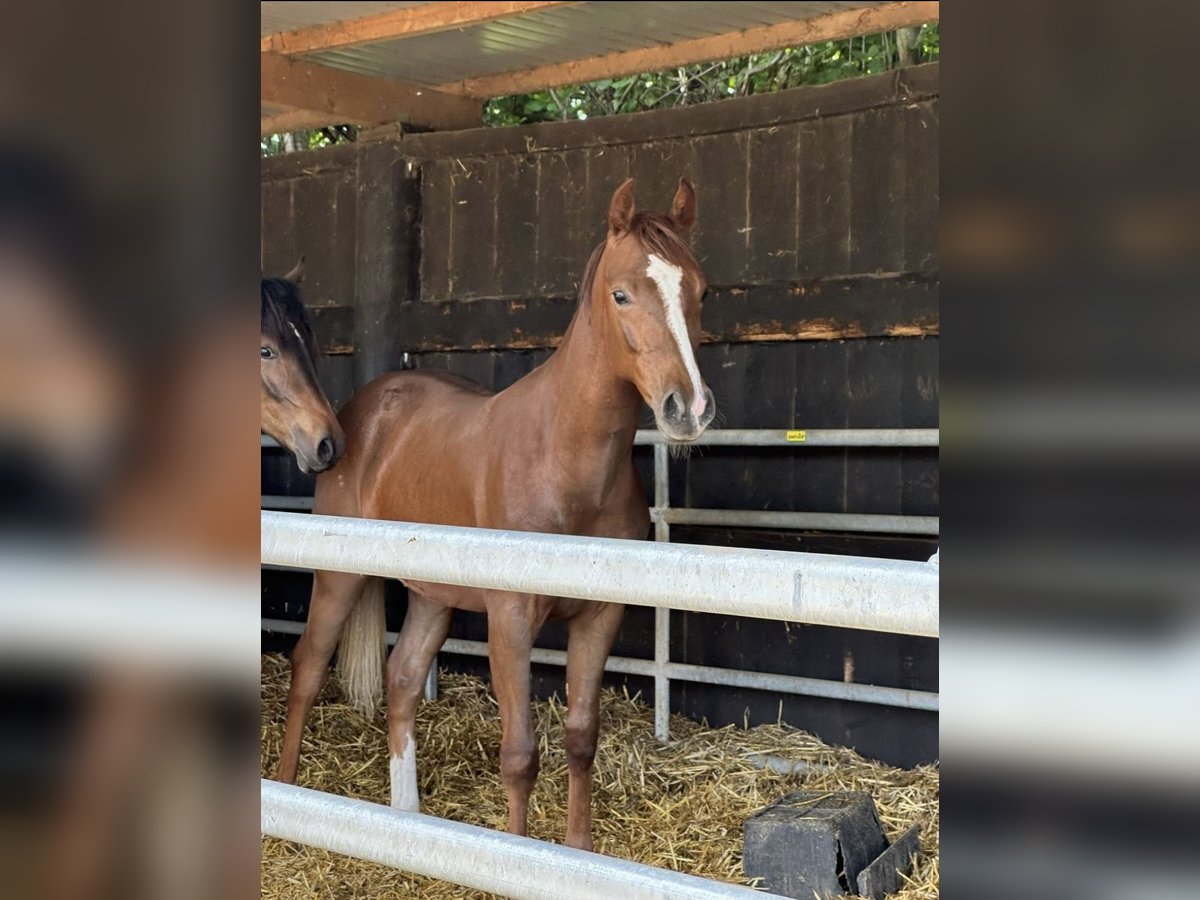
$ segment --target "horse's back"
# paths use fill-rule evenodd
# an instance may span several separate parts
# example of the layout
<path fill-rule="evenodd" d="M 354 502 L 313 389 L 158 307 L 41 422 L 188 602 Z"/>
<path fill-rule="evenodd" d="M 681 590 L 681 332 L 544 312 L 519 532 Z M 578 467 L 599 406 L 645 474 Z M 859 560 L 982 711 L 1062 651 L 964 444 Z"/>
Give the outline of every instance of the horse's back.
<path fill-rule="evenodd" d="M 456 471 L 469 463 L 453 450 L 455 446 L 471 446 L 484 404 L 493 396 L 491 390 L 448 372 L 404 371 L 388 373 L 369 382 L 344 406 L 339 416 L 347 441 L 346 455 L 338 465 L 320 477 L 313 511 L 337 515 L 395 518 L 402 512 L 393 509 L 392 494 L 407 493 L 413 482 L 419 494 L 445 489 L 465 473 Z M 466 510 L 456 513 L 452 502 L 446 507 L 449 518 L 461 518 Z"/>

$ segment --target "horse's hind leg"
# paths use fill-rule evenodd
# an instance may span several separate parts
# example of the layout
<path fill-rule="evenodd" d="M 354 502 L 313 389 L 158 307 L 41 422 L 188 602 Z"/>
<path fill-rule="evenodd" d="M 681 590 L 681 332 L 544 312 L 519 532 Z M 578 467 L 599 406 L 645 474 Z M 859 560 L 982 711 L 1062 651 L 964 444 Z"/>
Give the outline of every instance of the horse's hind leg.
<path fill-rule="evenodd" d="M 493 687 L 499 703 L 502 723 L 501 777 L 508 799 L 508 832 L 520 835 L 527 834 L 528 801 L 539 769 L 537 745 L 532 723 L 530 658 L 533 642 L 547 616 L 550 606 L 546 598 L 512 594 L 491 594 L 487 600 L 489 657 Z"/>
<path fill-rule="evenodd" d="M 387 692 L 392 806 L 406 811 L 419 812 L 419 795 L 417 783 L 415 730 L 415 717 L 428 671 L 448 634 L 454 609 L 434 602 L 410 589 L 408 608 L 403 626 L 387 664 Z"/>
<path fill-rule="evenodd" d="M 286 726 L 277 779 L 289 783 L 295 782 L 303 731 L 314 702 L 329 675 L 329 664 L 341 636 L 343 625 L 361 594 L 366 581 L 366 576 L 348 573 L 317 571 L 314 575 L 313 589 L 307 624 L 292 654 L 292 672 L 287 704 Z"/>
<path fill-rule="evenodd" d="M 592 772 L 599 730 L 599 699 L 604 666 L 622 621 L 624 607 L 618 604 L 596 603 L 584 609 L 568 622 L 567 694 L 568 706 L 565 727 L 565 745 L 569 777 L 567 829 L 565 842 L 567 846 L 588 850 L 592 849 L 591 824 L 591 804 Z"/>

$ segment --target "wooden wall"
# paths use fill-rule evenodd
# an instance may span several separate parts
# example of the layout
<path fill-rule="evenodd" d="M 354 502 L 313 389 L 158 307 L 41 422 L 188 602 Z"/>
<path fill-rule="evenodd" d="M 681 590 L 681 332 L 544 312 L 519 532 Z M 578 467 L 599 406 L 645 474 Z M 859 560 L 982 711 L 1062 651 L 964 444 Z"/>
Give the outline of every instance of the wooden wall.
<path fill-rule="evenodd" d="M 574 123 L 403 136 L 263 161 L 263 268 L 270 275 L 288 270 L 302 252 L 308 261 L 304 294 L 325 354 L 320 367 L 336 404 L 374 375 L 403 365 L 448 369 L 500 390 L 549 356 L 570 319 L 584 262 L 603 235 L 608 198 L 623 178 L 635 177 L 639 207 L 665 209 L 682 174 L 697 187 L 700 214 L 693 244 L 711 286 L 704 310 L 700 367 L 715 394 L 723 427 L 936 427 L 938 423 L 938 67 L 931 65 L 853 81 L 683 109 Z M 937 515 L 937 452 L 926 450 L 749 450 L 712 448 L 672 466 L 672 503 L 688 506 Z M 854 680 L 936 691 L 936 641 L 677 613 L 672 639 L 675 660 L 840 679 L 852 668 Z M 937 757 L 934 715 L 806 698 L 784 702 L 785 720 L 882 758 L 909 764 Z M 928 557 L 936 542 L 920 538 L 676 528 L 676 540 L 913 558 Z M 677 683 L 676 705 L 712 723 L 775 720 L 778 697 Z M 264 493 L 307 493 L 312 485 L 278 454 L 264 454 Z M 296 576 L 273 576 L 264 581 L 264 600 L 270 609 L 302 612 L 307 588 Z M 617 652 L 650 656 L 652 613 L 631 610 Z M 482 623 L 462 614 L 455 634 L 482 638 Z M 542 690 L 555 689 L 557 676 L 547 671 L 538 680 Z M 551 629 L 543 644 L 561 647 L 562 634 Z M 649 454 L 636 454 L 648 480 Z"/>

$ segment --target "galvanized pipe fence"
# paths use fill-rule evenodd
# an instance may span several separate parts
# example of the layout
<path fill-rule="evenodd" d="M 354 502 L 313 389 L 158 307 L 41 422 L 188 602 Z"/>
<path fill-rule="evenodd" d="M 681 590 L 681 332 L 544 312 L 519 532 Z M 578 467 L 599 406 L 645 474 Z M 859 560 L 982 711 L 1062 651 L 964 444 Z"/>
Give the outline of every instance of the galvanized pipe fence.
<path fill-rule="evenodd" d="M 677 680 L 933 711 L 938 709 L 938 693 L 880 686 L 677 663 L 670 661 L 670 606 L 655 606 L 654 660 L 609 657 L 605 671 L 655 677 L 655 733 L 660 740 L 669 741 L 670 681 Z M 937 517 L 754 510 L 714 510 L 673 508 L 670 504 L 668 473 L 670 446 L 656 429 L 637 431 L 635 444 L 654 447 L 654 505 L 651 510 L 656 542 L 669 543 L 671 525 L 687 524 L 738 527 L 833 530 L 849 532 L 938 535 Z M 938 429 L 816 429 L 802 430 L 722 429 L 706 431 L 695 445 L 723 447 L 780 447 L 796 449 L 819 447 L 916 448 L 939 446 Z M 487 643 L 450 639 L 442 646 L 445 653 L 487 657 Z M 312 498 L 263 496 L 263 506 L 275 509 L 311 509 Z M 565 666 L 565 652 L 534 648 L 533 663 Z M 274 632 L 299 633 L 304 629 L 301 623 L 264 619 L 263 628 Z M 426 698 L 436 697 L 436 660 L 426 685 Z M 278 446 L 272 439 L 263 437 L 263 446 Z M 727 608 L 712 611 L 745 615 Z"/>
<path fill-rule="evenodd" d="M 270 781 L 261 781 L 261 831 L 265 835 L 293 841 L 473 888 L 523 900 L 614 900 L 748 900 L 778 896 L 733 885 L 484 828 Z"/>
<path fill-rule="evenodd" d="M 669 608 L 930 636 L 938 636 L 938 558 L 922 562 L 671 544 L 667 484 L 668 447 L 655 442 L 655 543 L 262 511 L 262 562 L 272 566 L 331 570 L 649 606 L 656 608 L 655 660 L 610 658 L 608 670 L 655 677 L 656 731 L 665 740 L 671 678 L 935 710 L 937 694 L 672 663 L 669 657 Z M 773 895 L 517 836 L 264 780 L 261 792 L 263 833 L 479 889 L 518 898 L 735 898 Z M 486 643 L 449 640 L 445 651 L 486 656 Z M 566 652 L 534 649 L 532 662 L 565 665 Z M 264 628 L 299 633 L 302 623 L 265 620 Z"/>

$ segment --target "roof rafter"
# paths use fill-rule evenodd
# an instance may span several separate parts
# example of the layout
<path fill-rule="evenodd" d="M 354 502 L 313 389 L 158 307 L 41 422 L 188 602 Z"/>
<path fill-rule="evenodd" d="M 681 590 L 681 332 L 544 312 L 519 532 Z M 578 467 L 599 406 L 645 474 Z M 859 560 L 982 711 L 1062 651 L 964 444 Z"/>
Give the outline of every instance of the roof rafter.
<path fill-rule="evenodd" d="M 481 103 L 471 98 L 409 85 L 389 79 L 364 75 L 264 52 L 261 56 L 260 89 L 261 102 L 267 106 L 284 107 L 310 114 L 304 117 L 290 113 L 265 118 L 261 124 L 265 129 L 269 120 L 277 118 L 282 122 L 303 121 L 308 126 L 337 123 L 374 124 L 402 121 L 441 130 L 455 130 L 479 126 L 481 122 Z"/>

